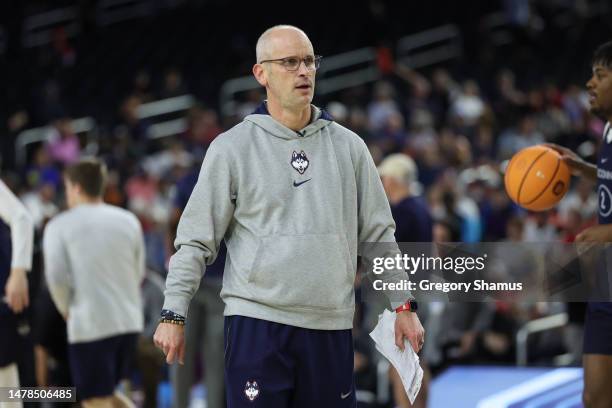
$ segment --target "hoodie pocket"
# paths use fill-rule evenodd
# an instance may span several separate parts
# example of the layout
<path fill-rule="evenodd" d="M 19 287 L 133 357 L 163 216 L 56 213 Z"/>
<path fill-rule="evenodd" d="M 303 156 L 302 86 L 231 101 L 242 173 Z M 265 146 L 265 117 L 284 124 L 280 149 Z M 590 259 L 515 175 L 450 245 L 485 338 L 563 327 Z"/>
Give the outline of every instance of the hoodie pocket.
<path fill-rule="evenodd" d="M 314 234 L 310 235 L 285 236 L 281 235 L 263 237 L 260 241 L 252 271 L 249 276 L 250 291 L 258 300 L 270 305 L 292 307 L 316 308 L 320 309 L 347 308 L 352 306 L 354 275 L 346 238 L 337 234 Z"/>

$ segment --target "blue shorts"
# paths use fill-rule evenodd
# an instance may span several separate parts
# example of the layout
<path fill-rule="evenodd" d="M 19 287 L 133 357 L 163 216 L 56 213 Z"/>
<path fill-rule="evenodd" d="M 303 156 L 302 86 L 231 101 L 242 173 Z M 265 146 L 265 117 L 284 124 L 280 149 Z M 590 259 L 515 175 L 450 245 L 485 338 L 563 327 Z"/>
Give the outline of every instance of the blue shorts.
<path fill-rule="evenodd" d="M 136 352 L 138 334 L 124 334 L 95 341 L 69 344 L 68 351 L 71 372 L 73 383 L 76 388 L 77 396 L 80 401 L 96 397 L 104 397 L 113 395 L 115 389 L 121 380 L 129 377 L 132 366 L 132 362 Z"/>
<path fill-rule="evenodd" d="M 589 302 L 587 308 L 585 321 L 583 353 L 587 354 L 601 354 L 612 355 L 612 302 Z"/>
<path fill-rule="evenodd" d="M 225 379 L 228 408 L 306 408 L 319 407 L 356 408 L 355 385 L 353 375 L 354 360 L 352 335 L 351 330 L 313 330 L 242 316 L 226 316 L 225 321 Z"/>

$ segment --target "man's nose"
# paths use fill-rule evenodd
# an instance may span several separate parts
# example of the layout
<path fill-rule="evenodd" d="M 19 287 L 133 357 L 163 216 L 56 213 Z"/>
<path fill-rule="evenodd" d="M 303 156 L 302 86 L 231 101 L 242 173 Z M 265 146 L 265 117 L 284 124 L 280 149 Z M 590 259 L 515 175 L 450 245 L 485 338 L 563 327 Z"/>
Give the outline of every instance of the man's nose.
<path fill-rule="evenodd" d="M 301 60 L 298 67 L 298 74 L 301 75 L 308 75 L 312 72 L 306 65 L 306 64 L 305 60 Z"/>
<path fill-rule="evenodd" d="M 590 90 L 594 88 L 593 77 L 592 77 L 587 81 L 586 86 L 586 87 L 589 91 Z"/>

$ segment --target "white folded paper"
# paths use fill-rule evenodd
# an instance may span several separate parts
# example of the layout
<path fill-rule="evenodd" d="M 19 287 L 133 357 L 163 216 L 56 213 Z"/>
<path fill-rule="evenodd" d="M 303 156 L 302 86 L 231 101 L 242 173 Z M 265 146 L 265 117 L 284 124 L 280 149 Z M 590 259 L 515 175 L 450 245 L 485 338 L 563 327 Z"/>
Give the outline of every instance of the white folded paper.
<path fill-rule="evenodd" d="M 369 336 L 374 340 L 377 349 L 393 366 L 397 370 L 410 401 L 412 405 L 421 387 L 423 375 L 423 371 L 419 363 L 419 357 L 414 351 L 410 343 L 405 338 L 405 350 L 402 352 L 395 344 L 395 324 L 396 314 L 386 309 L 379 317 L 378 323 Z"/>

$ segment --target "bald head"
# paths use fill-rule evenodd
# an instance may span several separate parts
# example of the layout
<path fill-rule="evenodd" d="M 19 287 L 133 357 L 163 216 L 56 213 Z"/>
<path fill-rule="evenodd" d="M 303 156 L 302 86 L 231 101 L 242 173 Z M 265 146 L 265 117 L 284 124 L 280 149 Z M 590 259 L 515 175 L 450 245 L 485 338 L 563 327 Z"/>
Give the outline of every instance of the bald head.
<path fill-rule="evenodd" d="M 312 45 L 306 34 L 297 27 L 286 25 L 279 25 L 266 30 L 259 38 L 256 49 L 257 60 L 252 69 L 253 74 L 260 85 L 266 88 L 267 104 L 270 114 L 291 129 L 299 130 L 308 123 L 311 112 L 311 104 L 314 94 L 316 68 L 315 57 Z M 286 113 L 295 119 L 283 122 L 283 117 Z M 296 68 L 295 61 L 299 61 Z"/>
<path fill-rule="evenodd" d="M 312 50 L 312 45 L 303 30 L 291 25 L 277 25 L 268 29 L 262 33 L 257 42 L 256 47 L 256 62 L 258 63 L 264 60 L 282 57 L 286 55 L 274 55 L 276 50 L 282 47 L 284 42 L 291 39 L 300 38 L 300 40 L 305 40 L 309 45 Z"/>

